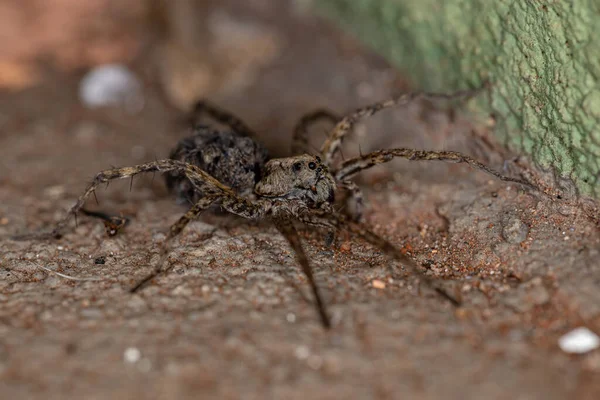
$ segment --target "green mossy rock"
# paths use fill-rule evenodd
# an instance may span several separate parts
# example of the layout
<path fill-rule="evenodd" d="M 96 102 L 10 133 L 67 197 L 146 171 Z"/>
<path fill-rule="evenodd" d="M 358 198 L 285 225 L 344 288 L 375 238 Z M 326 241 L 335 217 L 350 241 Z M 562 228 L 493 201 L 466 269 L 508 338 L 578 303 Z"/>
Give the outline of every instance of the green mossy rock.
<path fill-rule="evenodd" d="M 571 178 L 582 193 L 600 196 L 599 180 L 600 163 L 600 0 L 543 1 L 531 0 L 509 1 L 467 0 L 317 0 L 317 7 L 322 13 L 345 27 L 388 58 L 408 76 L 413 78 L 415 86 L 423 89 L 446 91 L 477 85 L 485 79 L 493 83 L 491 95 L 484 106 L 487 111 L 497 117 L 497 133 L 500 139 L 512 149 L 529 154 L 537 165 L 543 168 L 553 167 L 563 177 Z"/>

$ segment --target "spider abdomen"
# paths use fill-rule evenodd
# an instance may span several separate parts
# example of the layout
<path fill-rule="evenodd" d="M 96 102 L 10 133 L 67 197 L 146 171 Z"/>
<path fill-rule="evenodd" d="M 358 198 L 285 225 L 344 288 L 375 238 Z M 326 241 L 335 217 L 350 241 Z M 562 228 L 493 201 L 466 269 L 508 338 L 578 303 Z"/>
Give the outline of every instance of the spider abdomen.
<path fill-rule="evenodd" d="M 238 193 L 242 194 L 251 192 L 256 182 L 260 180 L 263 167 L 268 157 L 268 151 L 260 144 L 249 137 L 240 135 L 231 130 L 219 130 L 206 126 L 197 126 L 194 131 L 194 135 L 181 139 L 170 154 L 169 158 L 196 165 L 224 184 L 232 188 Z M 198 192 L 186 177 L 174 172 L 166 173 L 166 183 L 168 188 L 175 193 L 179 202 L 196 202 L 202 197 L 202 193 Z"/>

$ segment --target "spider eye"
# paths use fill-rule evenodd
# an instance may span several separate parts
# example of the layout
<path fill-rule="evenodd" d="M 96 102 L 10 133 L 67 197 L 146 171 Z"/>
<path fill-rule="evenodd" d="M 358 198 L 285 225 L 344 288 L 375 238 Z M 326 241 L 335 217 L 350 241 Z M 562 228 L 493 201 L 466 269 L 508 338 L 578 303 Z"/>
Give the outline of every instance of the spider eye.
<path fill-rule="evenodd" d="M 301 162 L 297 162 L 293 164 L 293 170 L 296 172 L 300 171 L 302 167 L 302 163 Z"/>
<path fill-rule="evenodd" d="M 321 158 L 318 156 L 316 156 L 316 160 L 319 162 L 321 162 Z"/>
<path fill-rule="evenodd" d="M 311 170 L 314 170 L 316 167 L 316 163 L 314 162 L 310 162 L 308 165 Z"/>

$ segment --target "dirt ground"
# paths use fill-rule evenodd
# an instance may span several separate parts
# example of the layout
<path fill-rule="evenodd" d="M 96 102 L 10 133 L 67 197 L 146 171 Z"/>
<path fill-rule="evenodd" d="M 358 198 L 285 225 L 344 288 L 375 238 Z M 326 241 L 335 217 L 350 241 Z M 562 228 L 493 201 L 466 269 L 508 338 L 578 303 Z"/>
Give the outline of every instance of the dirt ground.
<path fill-rule="evenodd" d="M 146 78 L 144 110 L 133 115 L 117 110 L 90 111 L 81 107 L 76 93 L 81 71 L 44 70 L 39 83 L 27 89 L 0 92 L 0 392 L 3 398 L 236 398 L 259 399 L 271 398 L 560 399 L 593 399 L 600 398 L 600 349 L 583 355 L 567 355 L 558 346 L 558 338 L 579 325 L 600 333 L 600 262 L 598 225 L 589 213 L 562 199 L 554 200 L 460 165 L 398 161 L 364 175 L 359 182 L 366 192 L 366 223 L 417 260 L 431 276 L 446 279 L 449 288 L 462 295 L 463 305 L 457 309 L 426 290 L 418 290 L 416 279 L 369 245 L 342 235 L 333 249 L 324 248 L 322 232 L 302 231 L 318 282 L 334 320 L 333 330 L 324 331 L 313 308 L 305 279 L 284 240 L 270 226 L 212 213 L 191 224 L 175 242 L 173 271 L 134 296 L 126 291 L 153 268 L 167 227 L 186 210 L 168 194 L 161 179 L 143 178 L 114 184 L 98 193 L 101 209 L 132 216 L 131 224 L 118 236 L 108 239 L 100 222 L 84 217 L 60 239 L 45 241 L 13 241 L 10 235 L 51 227 L 73 203 L 93 174 L 112 165 L 130 165 L 165 157 L 176 141 L 187 133 L 180 113 L 169 104 L 186 104 L 190 90 L 168 61 L 162 71 L 166 87 Z M 275 155 L 286 155 L 295 121 L 303 114 L 322 105 L 341 113 L 409 89 L 390 66 L 349 37 L 304 11 L 299 1 L 275 8 L 258 1 L 238 7 L 211 4 L 204 14 L 215 29 L 202 38 L 206 57 L 196 58 L 201 77 L 188 87 L 242 116 Z M 447 105 L 418 104 L 383 112 L 359 127 L 344 151 L 346 156 L 384 147 L 405 146 L 465 151 L 501 170 L 508 155 L 485 144 L 492 133 L 471 124 L 468 112 L 449 113 Z M 76 277 L 95 280 L 69 280 L 43 268 Z M 149 58 L 133 69 L 143 77 Z M 315 142 L 323 139 L 324 126 L 314 129 Z"/>

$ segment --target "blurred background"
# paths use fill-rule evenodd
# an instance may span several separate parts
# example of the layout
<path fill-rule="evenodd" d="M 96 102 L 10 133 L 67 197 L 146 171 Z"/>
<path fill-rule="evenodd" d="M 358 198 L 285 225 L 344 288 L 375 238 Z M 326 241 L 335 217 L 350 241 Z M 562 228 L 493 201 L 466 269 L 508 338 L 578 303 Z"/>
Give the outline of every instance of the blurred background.
<path fill-rule="evenodd" d="M 167 120 L 177 112 L 184 113 L 198 98 L 208 98 L 239 114 L 264 135 L 261 139 L 277 153 L 286 154 L 293 121 L 306 112 L 318 107 L 328 107 L 342 113 L 358 105 L 382 99 L 407 87 L 385 61 L 362 48 L 356 41 L 314 16 L 311 0 L 288 0 L 275 2 L 266 0 L 239 1 L 157 0 L 94 0 L 83 2 L 72 0 L 3 1 L 0 5 L 0 38 L 3 44 L 0 59 L 0 96 L 1 131 L 7 133 L 31 113 L 52 114 L 63 131 L 82 118 L 81 109 L 103 109 L 101 119 L 123 121 L 123 116 L 114 113 L 120 110 L 133 117 L 144 109 Z M 23 102 L 23 107 L 14 107 L 17 99 Z"/>

